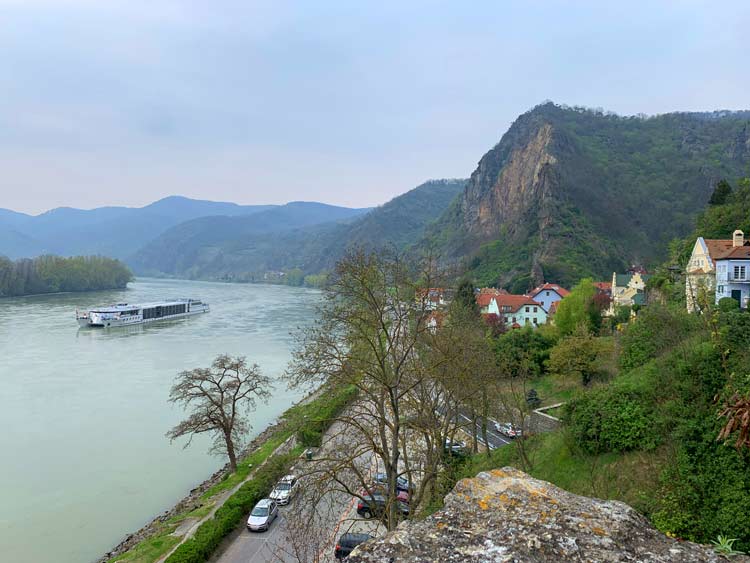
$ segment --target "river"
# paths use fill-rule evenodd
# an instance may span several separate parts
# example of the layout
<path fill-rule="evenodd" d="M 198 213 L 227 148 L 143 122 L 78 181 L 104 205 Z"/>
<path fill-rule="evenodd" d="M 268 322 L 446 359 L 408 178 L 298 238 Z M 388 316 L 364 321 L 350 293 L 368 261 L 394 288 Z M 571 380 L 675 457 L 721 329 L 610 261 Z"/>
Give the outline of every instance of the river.
<path fill-rule="evenodd" d="M 181 419 L 185 412 L 167 402 L 170 387 L 178 371 L 207 365 L 220 353 L 244 355 L 270 376 L 279 377 L 289 360 L 293 342 L 290 331 L 311 321 L 320 293 L 314 290 L 265 285 L 250 285 L 170 280 L 139 279 L 124 290 L 0 299 L 0 485 L 0 560 L 17 563 L 87 563 L 104 553 L 118 541 L 172 505 L 226 461 L 208 454 L 208 439 L 195 440 L 187 450 L 179 443 L 170 444 L 163 434 Z M 145 302 L 175 297 L 198 297 L 211 304 L 210 314 L 118 329 L 77 329 L 74 311 L 117 302 Z M 268 405 L 259 404 L 251 419 L 255 436 L 300 396 L 279 382 Z"/>

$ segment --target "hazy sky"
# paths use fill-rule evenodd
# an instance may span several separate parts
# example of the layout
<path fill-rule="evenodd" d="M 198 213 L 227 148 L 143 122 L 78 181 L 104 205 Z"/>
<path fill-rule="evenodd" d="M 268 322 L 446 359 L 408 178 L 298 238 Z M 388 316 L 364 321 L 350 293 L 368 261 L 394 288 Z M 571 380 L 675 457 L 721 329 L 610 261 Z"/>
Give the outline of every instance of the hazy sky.
<path fill-rule="evenodd" d="M 140 0 L 0 0 L 0 207 L 35 213 L 57 206 L 91 207 L 108 204 L 142 205 L 170 194 L 243 203 L 280 203 L 292 200 L 314 200 L 353 206 L 377 205 L 429 178 L 469 176 L 481 156 L 496 143 L 517 115 L 548 98 L 560 103 L 601 107 L 623 113 L 750 108 L 750 2 L 678 2 L 584 1 L 392 2 L 291 2 Z"/>

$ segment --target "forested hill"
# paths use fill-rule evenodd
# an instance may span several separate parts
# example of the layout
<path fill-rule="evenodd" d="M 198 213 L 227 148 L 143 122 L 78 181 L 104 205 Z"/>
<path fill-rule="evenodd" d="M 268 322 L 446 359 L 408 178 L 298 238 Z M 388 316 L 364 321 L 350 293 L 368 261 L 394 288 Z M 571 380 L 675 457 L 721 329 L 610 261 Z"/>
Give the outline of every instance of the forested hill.
<path fill-rule="evenodd" d="M 548 102 L 520 116 L 496 146 L 483 156 L 461 196 L 429 230 L 419 247 L 431 248 L 455 262 L 460 263 L 483 284 L 498 284 L 520 292 L 542 281 L 569 283 L 588 275 L 603 277 L 631 262 L 650 265 L 664 259 L 668 241 L 692 231 L 697 213 L 704 208 L 719 178 L 736 179 L 747 174 L 750 163 L 750 112 L 677 113 L 651 117 L 622 117 L 597 111 L 563 107 Z"/>
<path fill-rule="evenodd" d="M 402 249 L 420 239 L 426 226 L 438 217 L 463 188 L 466 180 L 434 180 L 425 183 L 377 208 L 365 213 L 344 213 L 337 217 L 329 216 L 323 221 L 308 217 L 303 220 L 279 221 L 279 209 L 239 218 L 214 217 L 192 221 L 174 227 L 136 253 L 129 261 L 138 273 L 209 279 L 223 279 L 247 281 L 263 280 L 266 272 L 296 270 L 304 274 L 314 274 L 331 268 L 349 246 L 356 245 L 378 247 L 389 245 Z"/>
<path fill-rule="evenodd" d="M 139 248 L 171 227 L 185 221 L 200 217 L 215 215 L 234 216 L 249 215 L 277 207 L 272 205 L 238 205 L 233 203 L 196 200 L 179 196 L 170 196 L 140 208 L 111 206 L 85 210 L 66 207 L 54 209 L 36 216 L 0 209 L 0 254 L 13 258 L 30 257 L 46 254 L 69 255 L 104 255 L 122 258 L 129 256 Z"/>
<path fill-rule="evenodd" d="M 124 288 L 133 278 L 129 269 L 121 261 L 98 256 L 65 258 L 54 256 L 43 256 L 32 259 L 20 259 L 14 262 L 7 258 L 0 256 L 0 297 L 4 297 L 63 292 L 68 292 Z"/>

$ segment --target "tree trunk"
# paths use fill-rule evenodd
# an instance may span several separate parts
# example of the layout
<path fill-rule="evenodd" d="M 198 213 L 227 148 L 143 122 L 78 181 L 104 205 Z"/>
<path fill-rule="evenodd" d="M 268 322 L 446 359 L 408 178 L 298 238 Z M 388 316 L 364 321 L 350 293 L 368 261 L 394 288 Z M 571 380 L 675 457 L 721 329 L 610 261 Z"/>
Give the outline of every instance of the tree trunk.
<path fill-rule="evenodd" d="M 229 458 L 230 470 L 233 473 L 237 471 L 237 461 L 234 444 L 232 440 L 231 433 L 227 433 L 225 430 L 224 435 L 225 440 L 227 453 Z"/>

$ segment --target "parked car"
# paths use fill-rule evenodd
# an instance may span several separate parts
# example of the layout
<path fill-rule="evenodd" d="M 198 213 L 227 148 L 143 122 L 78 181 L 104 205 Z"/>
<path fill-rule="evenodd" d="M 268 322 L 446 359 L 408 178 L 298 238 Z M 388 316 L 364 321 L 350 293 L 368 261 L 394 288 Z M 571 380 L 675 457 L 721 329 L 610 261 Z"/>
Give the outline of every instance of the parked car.
<path fill-rule="evenodd" d="M 336 559 L 343 559 L 347 557 L 355 547 L 371 539 L 375 539 L 373 535 L 362 533 L 346 533 L 341 535 L 335 546 L 334 555 Z"/>
<path fill-rule="evenodd" d="M 270 499 L 274 501 L 279 505 L 285 505 L 289 503 L 292 498 L 296 495 L 299 487 L 299 482 L 297 477 L 293 475 L 286 475 L 276 484 L 269 496 Z"/>
<path fill-rule="evenodd" d="M 380 495 L 384 497 L 387 496 L 387 490 L 385 485 L 378 483 L 372 483 L 368 488 L 360 490 L 359 495 L 364 497 L 370 493 Z M 396 498 L 401 502 L 408 504 L 410 497 L 409 492 L 397 490 L 397 494 Z"/>
<path fill-rule="evenodd" d="M 453 441 L 446 439 L 445 442 L 444 449 L 446 453 L 459 457 L 467 456 L 468 452 L 467 446 L 464 441 Z"/>
<path fill-rule="evenodd" d="M 278 505 L 272 500 L 268 498 L 259 501 L 252 510 L 247 521 L 247 528 L 251 531 L 264 531 L 269 529 L 271 523 L 275 520 L 278 515 Z"/>
<path fill-rule="evenodd" d="M 386 512 L 386 497 L 377 493 L 373 493 L 372 495 L 366 494 L 358 501 L 357 510 L 358 515 L 368 519 L 376 516 L 382 518 Z M 403 516 L 409 516 L 409 505 L 401 501 L 397 501 L 397 509 Z"/>
<path fill-rule="evenodd" d="M 507 437 L 512 438 L 517 438 L 522 436 L 522 431 L 520 427 L 516 426 L 511 423 L 507 422 L 505 423 L 495 422 L 494 427 L 497 432 Z"/>
<path fill-rule="evenodd" d="M 405 491 L 411 494 L 414 492 L 414 486 L 406 478 L 399 476 L 396 481 L 396 491 Z M 380 484 L 386 486 L 388 485 L 388 479 L 386 473 L 376 473 L 373 479 L 373 484 Z"/>

